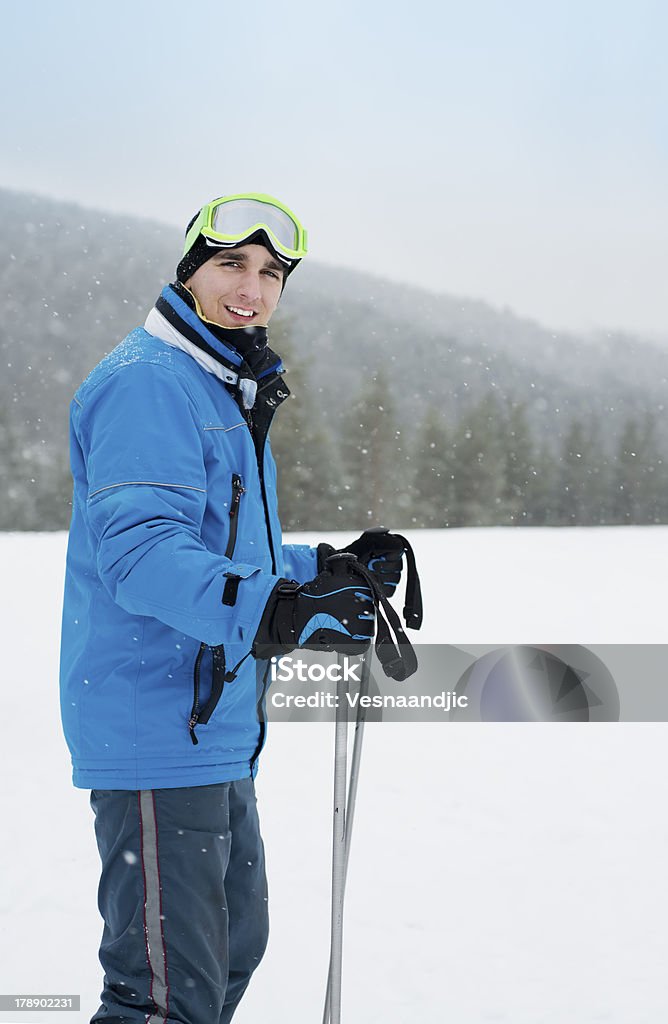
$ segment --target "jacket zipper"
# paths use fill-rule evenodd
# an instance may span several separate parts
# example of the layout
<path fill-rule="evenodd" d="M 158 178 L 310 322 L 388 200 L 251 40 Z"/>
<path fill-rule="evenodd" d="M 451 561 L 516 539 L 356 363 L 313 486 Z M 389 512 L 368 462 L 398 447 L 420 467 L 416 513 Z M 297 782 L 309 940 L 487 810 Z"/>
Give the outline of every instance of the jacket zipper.
<path fill-rule="evenodd" d="M 262 686 L 262 691 L 257 703 L 257 711 L 260 727 L 260 731 L 258 743 L 250 761 L 250 773 L 252 778 L 255 763 L 263 747 L 266 730 L 266 723 L 264 709 L 264 703 L 267 687 L 267 683 L 271 662 L 267 661 Z"/>
<path fill-rule="evenodd" d="M 199 718 L 200 710 L 199 697 L 200 667 L 203 656 L 207 646 L 205 643 L 201 643 L 196 659 L 194 668 L 193 679 L 194 699 L 188 724 L 191 740 L 194 745 L 198 744 L 198 740 L 194 730 Z"/>
<path fill-rule="evenodd" d="M 256 422 L 251 410 L 242 409 L 242 413 L 247 423 L 255 448 L 268 539 L 272 561 L 272 574 L 276 574 L 277 564 L 264 476 L 264 455 L 269 429 L 277 403 L 276 398 L 272 396 L 267 400 L 267 404 L 272 410 L 259 438 Z M 269 674 L 270 662 L 267 663 L 261 695 L 257 703 L 257 712 L 260 728 L 259 741 L 249 763 L 251 776 L 256 762 L 263 746 L 266 730 L 266 723 L 264 711 L 264 702 Z M 261 392 L 275 383 L 273 379 L 268 381 L 258 389 L 258 399 Z M 280 394 L 281 401 L 288 396 L 289 392 Z"/>
<path fill-rule="evenodd" d="M 232 498 L 229 511 L 230 523 L 230 529 L 228 541 L 225 553 L 225 557 L 230 558 L 232 557 L 236 543 L 239 519 L 239 508 L 241 497 L 245 492 L 241 476 L 235 472 L 232 477 Z"/>
<path fill-rule="evenodd" d="M 273 538 L 269 516 L 267 496 L 266 493 L 263 468 L 264 446 L 263 444 L 262 452 L 258 460 L 258 464 L 263 502 L 268 536 L 272 561 L 272 571 L 275 576 L 277 570 L 277 566 Z"/>
<path fill-rule="evenodd" d="M 232 477 L 232 497 L 229 514 L 230 518 L 230 529 L 228 541 L 225 552 L 225 557 L 232 559 L 237 538 L 239 518 L 239 508 L 241 497 L 245 492 L 240 474 L 234 473 Z M 208 645 L 202 642 L 196 658 L 193 675 L 193 694 L 194 698 L 188 725 L 191 739 L 194 745 L 198 744 L 198 739 L 195 733 L 195 728 L 199 720 L 202 709 L 199 700 L 200 678 L 200 668 L 203 657 Z M 213 673 L 216 665 L 216 656 L 214 652 Z"/>
<path fill-rule="evenodd" d="M 272 573 L 276 575 L 277 565 L 273 537 L 271 527 L 264 475 L 264 453 L 270 424 L 267 424 L 258 445 L 258 432 L 251 412 L 249 409 L 246 413 L 246 418 L 254 444 L 261 488 L 261 493 L 266 527 L 272 561 Z"/>
<path fill-rule="evenodd" d="M 272 560 L 272 572 L 276 575 L 277 565 L 273 536 L 271 528 L 268 503 L 264 475 L 264 454 L 271 421 L 273 413 L 263 433 L 260 445 L 255 444 L 257 461 L 267 530 Z M 264 705 L 270 666 L 269 660 L 266 666 L 261 695 L 257 703 L 257 712 L 260 728 L 258 743 L 249 763 L 251 779 L 255 764 L 263 747 L 266 731 L 266 722 Z M 254 441 L 256 441 L 256 434 L 254 429 L 252 416 L 248 415 L 249 425 Z M 275 409 L 277 403 L 272 397 L 269 404 Z M 263 389 L 259 388 L 258 394 Z"/>

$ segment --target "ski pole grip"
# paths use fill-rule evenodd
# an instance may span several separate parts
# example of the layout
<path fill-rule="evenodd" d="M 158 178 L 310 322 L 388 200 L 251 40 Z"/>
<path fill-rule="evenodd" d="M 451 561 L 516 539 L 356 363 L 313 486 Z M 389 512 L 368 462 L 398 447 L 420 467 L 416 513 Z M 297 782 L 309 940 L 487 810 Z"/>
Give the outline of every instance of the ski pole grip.
<path fill-rule="evenodd" d="M 348 575 L 359 564 L 357 558 L 352 554 L 348 552 L 341 552 L 330 555 L 326 560 L 325 567 L 334 575 L 341 576 Z"/>

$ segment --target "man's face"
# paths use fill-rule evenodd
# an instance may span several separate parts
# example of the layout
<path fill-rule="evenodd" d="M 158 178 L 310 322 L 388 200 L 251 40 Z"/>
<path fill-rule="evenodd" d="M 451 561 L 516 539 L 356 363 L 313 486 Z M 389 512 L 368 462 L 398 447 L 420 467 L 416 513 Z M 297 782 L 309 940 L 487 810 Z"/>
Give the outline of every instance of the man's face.
<path fill-rule="evenodd" d="M 285 272 L 281 264 L 263 245 L 247 244 L 229 249 L 222 249 L 202 265 L 185 283 L 197 300 L 204 318 L 224 327 L 237 327 L 247 325 L 267 326 L 279 300 Z"/>

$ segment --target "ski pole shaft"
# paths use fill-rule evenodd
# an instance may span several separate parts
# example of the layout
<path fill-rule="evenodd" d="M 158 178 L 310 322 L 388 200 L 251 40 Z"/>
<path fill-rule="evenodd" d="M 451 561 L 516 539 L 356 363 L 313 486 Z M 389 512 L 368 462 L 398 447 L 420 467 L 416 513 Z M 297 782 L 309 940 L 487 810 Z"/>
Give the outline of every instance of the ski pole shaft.
<path fill-rule="evenodd" d="M 341 911 L 343 914 L 343 903 L 345 892 L 352 835 L 352 830 L 359 775 L 366 711 L 362 699 L 368 693 L 372 655 L 372 648 L 370 647 L 362 662 L 359 697 L 357 709 L 354 738 L 344 824 L 344 855 L 343 878 L 341 897 Z M 330 1024 L 330 1008 L 332 977 L 332 957 L 330 951 L 330 957 L 323 1020 L 323 1024 Z M 343 659 L 339 657 L 339 663 L 342 664 Z M 347 724 L 346 726 L 346 743 L 347 741 Z"/>
<path fill-rule="evenodd" d="M 345 830 L 345 854 L 344 889 L 347 878 L 355 807 L 366 717 L 366 708 L 361 700 L 368 694 L 372 655 L 372 646 L 363 658 L 360 682 L 359 698 L 357 709 L 347 800 L 346 807 Z"/>
<path fill-rule="evenodd" d="M 332 879 L 331 954 L 329 1016 L 331 1024 L 340 1024 L 341 1004 L 342 949 L 343 929 L 343 906 L 345 879 L 345 833 L 347 765 L 347 682 L 343 671 L 337 686 L 337 702 L 335 736 Z"/>

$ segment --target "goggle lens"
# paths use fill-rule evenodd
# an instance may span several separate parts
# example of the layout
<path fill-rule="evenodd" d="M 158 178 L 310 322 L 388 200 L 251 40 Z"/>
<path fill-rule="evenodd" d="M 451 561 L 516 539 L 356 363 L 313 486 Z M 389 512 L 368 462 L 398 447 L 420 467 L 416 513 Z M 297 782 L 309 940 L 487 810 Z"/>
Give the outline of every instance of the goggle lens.
<path fill-rule="evenodd" d="M 293 252 L 299 248 L 299 232 L 292 218 L 284 211 L 274 206 L 251 199 L 236 199 L 222 203 L 214 208 L 210 228 L 218 235 L 232 239 L 240 239 L 248 235 L 249 231 L 259 225 L 267 226 L 280 247 Z"/>

